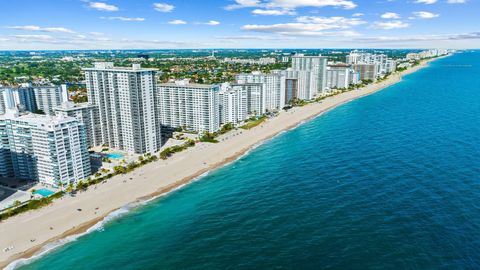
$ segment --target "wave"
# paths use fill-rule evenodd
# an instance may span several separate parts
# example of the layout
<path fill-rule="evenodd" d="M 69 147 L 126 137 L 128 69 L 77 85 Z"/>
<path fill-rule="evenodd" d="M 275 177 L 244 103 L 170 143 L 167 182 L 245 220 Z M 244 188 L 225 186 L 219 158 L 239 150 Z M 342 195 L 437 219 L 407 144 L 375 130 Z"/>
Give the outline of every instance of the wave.
<path fill-rule="evenodd" d="M 106 216 L 99 222 L 94 225 L 82 233 L 71 235 L 48 244 L 41 248 L 41 250 L 29 258 L 22 258 L 14 261 L 5 267 L 4 270 L 12 270 L 17 268 L 31 263 L 39 259 L 47 254 L 64 245 L 75 241 L 79 238 L 95 231 L 101 231 L 104 229 L 104 225 L 111 221 L 123 216 L 129 212 L 132 208 L 136 207 L 135 204 L 129 204 L 125 206 L 112 212 Z"/>
<path fill-rule="evenodd" d="M 85 232 L 67 236 L 66 237 L 47 244 L 41 248 L 41 250 L 36 253 L 32 256 L 28 258 L 23 258 L 16 260 L 12 262 L 3 269 L 6 270 L 13 270 L 25 265 L 32 263 L 37 260 L 43 257 L 53 251 L 69 243 L 73 242 L 77 240 L 81 237 L 96 231 L 103 231 L 105 225 L 112 221 L 122 217 L 128 214 L 134 209 L 147 204 L 162 197 L 166 196 L 185 187 L 189 184 L 197 181 L 204 177 L 208 176 L 210 170 L 204 173 L 193 179 L 189 182 L 178 186 L 170 191 L 147 199 L 128 204 L 110 213 L 106 216 L 103 219 L 86 230 Z"/>

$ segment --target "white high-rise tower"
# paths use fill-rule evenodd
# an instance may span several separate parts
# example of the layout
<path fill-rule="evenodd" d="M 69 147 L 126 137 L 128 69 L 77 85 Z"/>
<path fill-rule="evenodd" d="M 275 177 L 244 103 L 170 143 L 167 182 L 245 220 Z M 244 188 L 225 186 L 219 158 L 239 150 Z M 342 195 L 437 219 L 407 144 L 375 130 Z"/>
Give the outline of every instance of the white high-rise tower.
<path fill-rule="evenodd" d="M 95 63 L 94 68 L 84 68 L 88 94 L 89 103 L 97 106 L 99 114 L 97 118 L 100 122 L 101 141 L 105 144 L 112 148 L 139 154 L 157 152 L 161 146 L 161 124 L 157 121 L 158 105 L 154 102 L 155 98 L 156 81 L 155 76 L 158 69 L 141 68 L 139 64 L 135 64 L 130 68 L 118 67 L 114 67 L 113 63 Z"/>

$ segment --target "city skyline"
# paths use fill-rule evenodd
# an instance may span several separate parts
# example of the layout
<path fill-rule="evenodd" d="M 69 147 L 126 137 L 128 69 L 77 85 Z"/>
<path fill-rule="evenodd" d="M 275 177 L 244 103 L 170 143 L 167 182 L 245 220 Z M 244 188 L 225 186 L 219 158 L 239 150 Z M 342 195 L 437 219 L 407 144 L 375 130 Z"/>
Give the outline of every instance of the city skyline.
<path fill-rule="evenodd" d="M 156 49 L 231 48 L 350 48 L 424 48 L 433 47 L 456 48 L 478 48 L 480 44 L 480 34 L 472 23 L 476 18 L 475 10 L 479 8 L 480 4 L 472 0 L 382 0 L 373 2 L 362 0 L 209 0 L 204 1 L 150 0 L 129 1 L 125 0 L 94 1 L 80 0 L 43 1 L 24 0 L 20 2 L 2 2 L 4 14 L 0 20 L 0 50 L 51 50 L 74 49 Z"/>

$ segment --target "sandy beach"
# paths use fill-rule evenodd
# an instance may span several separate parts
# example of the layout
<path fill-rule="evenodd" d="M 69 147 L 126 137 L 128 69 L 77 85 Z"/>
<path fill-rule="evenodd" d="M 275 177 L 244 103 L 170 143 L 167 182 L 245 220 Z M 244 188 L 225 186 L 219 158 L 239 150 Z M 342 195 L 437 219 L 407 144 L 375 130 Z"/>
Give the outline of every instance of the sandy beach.
<path fill-rule="evenodd" d="M 283 131 L 290 129 L 331 109 L 342 104 L 373 93 L 401 81 L 402 76 L 412 73 L 428 65 L 430 59 L 401 73 L 395 73 L 386 80 L 379 83 L 372 84 L 360 89 L 347 92 L 324 99 L 322 102 L 294 108 L 287 112 L 283 111 L 277 116 L 250 130 L 236 130 L 220 137 L 221 142 L 216 144 L 199 143 L 194 147 L 173 156 L 167 160 L 160 160 L 146 165 L 126 175 L 115 176 L 106 183 L 90 187 L 88 191 L 79 193 L 74 198 L 66 196 L 56 201 L 47 207 L 15 216 L 0 223 L 0 268 L 6 267 L 12 262 L 22 258 L 29 258 L 42 251 L 45 246 L 72 235 L 83 233 L 102 220 L 111 213 L 131 203 L 139 202 L 154 198 L 173 190 L 190 182 L 208 171 L 213 170 L 237 159 L 253 147 L 273 137 Z M 10 250 L 3 251 L 8 247 L 14 247 Z"/>

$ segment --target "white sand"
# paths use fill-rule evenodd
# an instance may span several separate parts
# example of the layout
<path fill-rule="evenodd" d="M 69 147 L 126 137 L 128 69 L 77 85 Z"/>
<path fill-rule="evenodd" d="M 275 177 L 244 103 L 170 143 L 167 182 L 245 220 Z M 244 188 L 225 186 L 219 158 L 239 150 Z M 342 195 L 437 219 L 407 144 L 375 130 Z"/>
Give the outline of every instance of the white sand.
<path fill-rule="evenodd" d="M 18 215 L 0 223 L 0 267 L 4 267 L 11 262 L 20 258 L 29 258 L 40 251 L 47 244 L 70 235 L 80 233 L 85 231 L 113 211 L 133 202 L 139 201 L 163 194 L 189 182 L 196 177 L 208 171 L 234 160 L 257 144 L 324 112 L 341 104 L 375 92 L 400 81 L 402 76 L 414 72 L 427 65 L 427 61 L 400 74 L 395 74 L 385 81 L 370 85 L 362 89 L 343 93 L 326 99 L 319 103 L 314 103 L 285 112 L 250 130 L 243 130 L 233 131 L 227 135 L 227 140 L 217 144 L 200 143 L 184 152 L 177 154 L 165 161 L 161 160 L 142 167 L 127 175 L 114 177 L 105 184 L 100 184 L 96 187 L 90 187 L 88 191 L 78 194 L 76 198 L 66 197 L 56 201 L 48 207 Z M 4 252 L 3 248 L 14 246 L 12 250 Z"/>

